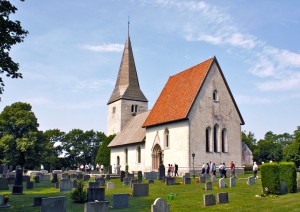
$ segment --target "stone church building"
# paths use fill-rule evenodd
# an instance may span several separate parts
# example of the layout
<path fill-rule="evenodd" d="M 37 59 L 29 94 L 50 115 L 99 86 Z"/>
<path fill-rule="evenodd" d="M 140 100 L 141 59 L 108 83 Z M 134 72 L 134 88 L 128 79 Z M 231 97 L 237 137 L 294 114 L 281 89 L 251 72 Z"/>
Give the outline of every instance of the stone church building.
<path fill-rule="evenodd" d="M 163 162 L 165 166 L 169 164 L 178 164 L 180 173 L 188 172 L 193 170 L 193 165 L 198 171 L 203 162 L 213 161 L 218 166 L 220 162 L 225 162 L 227 166 L 233 160 L 237 167 L 242 165 L 242 154 L 241 127 L 244 121 L 220 67 L 216 57 L 211 58 L 181 72 L 169 78 L 152 109 L 148 111 L 148 100 L 140 89 L 130 38 L 128 34 L 114 90 L 108 102 L 108 124 L 107 135 L 116 134 L 116 136 L 109 145 L 111 152 L 111 165 L 119 165 L 123 171 L 125 165 L 129 164 L 129 171 L 157 171 L 160 163 Z"/>

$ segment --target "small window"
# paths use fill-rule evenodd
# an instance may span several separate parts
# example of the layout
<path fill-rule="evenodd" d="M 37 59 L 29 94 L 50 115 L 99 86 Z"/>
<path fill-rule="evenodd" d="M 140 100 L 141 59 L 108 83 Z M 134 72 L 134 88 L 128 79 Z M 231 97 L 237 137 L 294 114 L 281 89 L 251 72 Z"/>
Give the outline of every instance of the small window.
<path fill-rule="evenodd" d="M 210 139 L 211 141 L 211 128 L 209 127 L 207 128 L 206 129 L 206 152 L 211 152 L 210 143 L 211 143 Z"/>
<path fill-rule="evenodd" d="M 113 113 L 117 112 L 116 111 L 116 107 L 113 107 Z"/>
<path fill-rule="evenodd" d="M 224 127 L 222 130 L 222 152 L 228 152 L 227 136 L 227 131 Z"/>
<path fill-rule="evenodd" d="M 137 113 L 138 105 L 132 105 L 131 108 L 131 112 L 133 113 Z"/>
<path fill-rule="evenodd" d="M 219 136 L 219 126 L 216 124 L 214 127 L 214 152 L 219 152 L 218 147 L 218 142 L 219 138 L 218 140 Z"/>
<path fill-rule="evenodd" d="M 214 90 L 213 95 L 213 101 L 214 101 L 218 102 L 219 100 L 219 98 L 217 90 Z"/>

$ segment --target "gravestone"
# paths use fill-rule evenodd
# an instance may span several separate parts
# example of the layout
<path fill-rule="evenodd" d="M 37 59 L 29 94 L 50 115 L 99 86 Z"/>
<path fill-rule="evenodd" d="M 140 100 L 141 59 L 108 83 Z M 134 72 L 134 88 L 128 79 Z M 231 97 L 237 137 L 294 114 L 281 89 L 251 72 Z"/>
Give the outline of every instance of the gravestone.
<path fill-rule="evenodd" d="M 110 174 L 106 174 L 105 177 L 106 180 L 110 180 Z"/>
<path fill-rule="evenodd" d="M 220 179 L 219 180 L 219 188 L 225 188 L 226 187 L 225 180 L 226 179 L 222 178 Z"/>
<path fill-rule="evenodd" d="M 132 196 L 135 197 L 149 196 L 149 184 L 147 183 L 135 183 L 137 184 L 133 184 L 132 189 Z"/>
<path fill-rule="evenodd" d="M 185 177 L 184 180 L 184 184 L 191 184 L 191 178 L 189 177 Z"/>
<path fill-rule="evenodd" d="M 211 182 L 216 182 L 217 180 L 216 176 L 214 175 L 212 175 L 211 180 Z"/>
<path fill-rule="evenodd" d="M 206 180 L 210 180 L 211 177 L 210 174 L 204 174 Z"/>
<path fill-rule="evenodd" d="M 88 202 L 92 202 L 96 200 L 99 201 L 104 201 L 105 197 L 105 188 L 88 188 L 87 191 L 88 192 L 87 197 Z"/>
<path fill-rule="evenodd" d="M 59 181 L 55 183 L 55 188 L 57 189 L 61 188 L 58 186 L 60 185 Z"/>
<path fill-rule="evenodd" d="M 165 166 L 162 164 L 160 164 L 159 169 L 159 178 L 157 179 L 161 180 L 164 180 L 165 174 Z"/>
<path fill-rule="evenodd" d="M 9 172 L 12 172 L 13 170 L 13 166 L 11 165 L 9 165 Z"/>
<path fill-rule="evenodd" d="M 42 199 L 45 198 L 49 198 L 47 197 L 34 197 L 33 207 L 34 206 L 42 206 Z"/>
<path fill-rule="evenodd" d="M 209 206 L 216 205 L 216 199 L 214 195 L 212 194 L 204 194 L 203 197 L 204 202 L 204 206 Z"/>
<path fill-rule="evenodd" d="M 170 207 L 169 203 L 167 203 L 165 199 L 161 198 L 157 198 L 154 202 L 153 206 L 152 204 L 151 207 L 151 212 L 170 212 Z"/>
<path fill-rule="evenodd" d="M 33 182 L 31 181 L 27 181 L 26 184 L 26 189 L 33 189 Z"/>
<path fill-rule="evenodd" d="M 39 176 L 35 176 L 34 179 L 35 183 L 39 183 L 40 181 L 39 180 Z"/>
<path fill-rule="evenodd" d="M 130 179 L 130 180 L 133 179 L 134 179 L 134 174 L 130 174 L 128 173 L 126 177 Z"/>
<path fill-rule="evenodd" d="M 62 179 L 61 181 L 60 179 L 59 186 L 60 192 L 69 191 L 71 191 L 73 187 L 73 181 L 72 183 L 71 179 Z"/>
<path fill-rule="evenodd" d="M 114 183 L 112 182 L 108 182 L 107 185 L 107 190 L 111 190 L 115 188 Z"/>
<path fill-rule="evenodd" d="M 53 177 L 51 182 L 54 183 L 58 182 L 58 177 L 57 173 L 53 173 L 52 175 Z"/>
<path fill-rule="evenodd" d="M 0 178 L 0 190 L 9 190 L 8 183 L 8 179 L 6 178 Z"/>
<path fill-rule="evenodd" d="M 66 212 L 66 210 L 67 200 L 65 196 L 58 196 L 56 197 L 42 198 L 42 201 L 41 212 Z"/>
<path fill-rule="evenodd" d="M 41 174 L 39 175 L 40 179 L 39 177 L 40 182 L 49 182 L 50 180 L 51 175 L 49 174 Z"/>
<path fill-rule="evenodd" d="M 226 192 L 220 192 L 222 193 L 217 193 L 217 196 L 218 204 L 225 204 L 229 202 L 228 199 L 228 193 Z"/>
<path fill-rule="evenodd" d="M 201 175 L 199 178 L 199 182 L 202 183 L 206 183 L 206 179 L 204 175 Z"/>
<path fill-rule="evenodd" d="M 109 174 L 112 174 L 112 165 L 109 165 Z"/>
<path fill-rule="evenodd" d="M 280 194 L 287 194 L 288 193 L 286 184 L 284 182 L 280 182 L 280 188 L 281 186 Z"/>
<path fill-rule="evenodd" d="M 88 188 L 99 188 L 100 187 L 100 183 L 98 182 L 89 182 L 88 184 Z"/>
<path fill-rule="evenodd" d="M 235 177 L 230 177 L 229 181 L 230 179 L 230 187 L 235 187 L 236 185 Z"/>
<path fill-rule="evenodd" d="M 154 180 L 153 179 L 149 179 L 148 182 L 150 184 L 154 184 Z"/>
<path fill-rule="evenodd" d="M 186 178 L 190 178 L 190 173 L 186 173 L 182 176 L 182 180 L 184 183 L 185 179 Z"/>
<path fill-rule="evenodd" d="M 116 209 L 127 208 L 129 207 L 129 194 L 123 193 L 121 194 L 113 194 L 113 206 L 114 210 L 116 207 Z"/>
<path fill-rule="evenodd" d="M 120 180 L 122 183 L 125 176 L 125 171 L 121 171 L 120 178 Z"/>
<path fill-rule="evenodd" d="M 74 189 L 77 185 L 77 179 L 72 179 L 72 185 Z"/>
<path fill-rule="evenodd" d="M 212 182 L 206 182 L 205 185 L 205 190 L 212 190 Z"/>
<path fill-rule="evenodd" d="M 124 177 L 123 180 L 123 186 L 127 186 L 130 185 L 130 179 L 126 177 Z"/>
<path fill-rule="evenodd" d="M 159 173 L 157 172 L 151 171 L 153 172 L 144 172 L 144 177 L 146 180 L 153 179 L 158 179 L 159 177 Z"/>
<path fill-rule="evenodd" d="M 99 184 L 99 186 L 105 186 L 105 179 L 101 178 L 96 178 L 95 181 L 96 182 L 100 183 Z"/>
<path fill-rule="evenodd" d="M 99 202 L 89 202 L 85 203 L 84 208 L 84 212 L 108 212 L 109 210 L 109 202 L 107 201 L 101 201 Z"/>
<path fill-rule="evenodd" d="M 4 197 L 1 193 L 0 195 L 0 207 L 3 203 L 4 205 Z"/>
<path fill-rule="evenodd" d="M 62 179 L 68 179 L 69 177 L 68 173 L 63 173 L 62 175 Z"/>
<path fill-rule="evenodd" d="M 255 180 L 254 176 L 250 176 L 249 178 L 248 176 L 247 184 L 250 185 L 254 185 L 255 184 Z"/>
<path fill-rule="evenodd" d="M 90 175 L 84 175 L 84 181 L 86 181 L 90 180 Z"/>
<path fill-rule="evenodd" d="M 142 183 L 142 180 L 143 176 L 142 171 L 138 171 L 137 177 L 138 183 Z"/>
<path fill-rule="evenodd" d="M 134 183 L 138 183 L 138 180 L 136 179 L 131 179 L 130 182 L 130 186 L 132 189 L 132 184 Z"/>
<path fill-rule="evenodd" d="M 24 175 L 23 176 L 22 181 L 25 182 L 31 181 L 30 180 L 30 176 Z"/>
<path fill-rule="evenodd" d="M 18 195 L 23 194 L 23 184 L 22 186 L 23 178 L 23 172 L 22 168 L 18 168 L 16 171 L 16 178 L 15 183 L 12 190 L 12 194 L 14 195 Z"/>
<path fill-rule="evenodd" d="M 165 180 L 165 184 L 168 185 L 175 185 L 176 183 L 176 178 L 174 177 L 166 177 Z"/>

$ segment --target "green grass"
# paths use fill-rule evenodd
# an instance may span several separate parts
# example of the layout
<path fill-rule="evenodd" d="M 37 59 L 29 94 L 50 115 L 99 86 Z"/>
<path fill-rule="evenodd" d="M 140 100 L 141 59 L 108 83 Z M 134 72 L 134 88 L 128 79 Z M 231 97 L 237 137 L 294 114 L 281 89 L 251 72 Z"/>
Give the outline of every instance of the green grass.
<path fill-rule="evenodd" d="M 246 178 L 252 174 L 238 175 L 239 179 L 236 181 L 237 186 L 233 188 L 218 189 L 218 182 L 213 183 L 213 190 L 209 191 L 204 191 L 204 184 L 196 184 L 194 179 L 192 179 L 192 184 L 188 185 L 180 184 L 169 186 L 167 186 L 161 182 L 156 180 L 154 184 L 149 184 L 149 196 L 136 198 L 129 197 L 129 209 L 109 209 L 115 211 L 145 211 L 149 212 L 151 210 L 151 206 L 156 198 L 161 197 L 167 199 L 169 193 L 176 193 L 176 199 L 169 201 L 171 211 L 198 211 L 202 210 L 211 211 L 273 211 L 299 211 L 300 205 L 300 192 L 296 193 L 276 196 L 262 197 L 255 197 L 256 195 L 260 195 L 262 190 L 261 180 L 256 181 L 256 185 L 247 185 L 247 181 Z M 5 211 L 31 212 L 40 211 L 40 207 L 33 207 L 33 197 L 44 196 L 50 197 L 53 196 L 67 196 L 67 212 L 80 212 L 84 211 L 84 204 L 78 204 L 72 203 L 70 196 L 70 192 L 59 192 L 50 181 L 45 183 L 34 183 L 34 190 L 26 190 L 24 186 L 24 195 L 11 195 L 9 203 L 12 207 L 2 210 Z M 229 203 L 206 207 L 203 204 L 203 194 L 216 194 L 220 192 L 228 192 L 229 198 Z M 112 206 L 112 195 L 115 193 L 127 193 L 131 194 L 131 190 L 129 186 L 124 187 L 118 179 L 114 179 L 110 181 L 115 183 L 115 190 L 106 190 L 106 198 Z M 12 185 L 10 185 L 10 191 L 0 191 L 0 194 L 11 193 Z M 226 179 L 226 184 L 229 185 L 229 178 Z M 177 178 L 177 182 L 181 182 L 181 178 Z"/>

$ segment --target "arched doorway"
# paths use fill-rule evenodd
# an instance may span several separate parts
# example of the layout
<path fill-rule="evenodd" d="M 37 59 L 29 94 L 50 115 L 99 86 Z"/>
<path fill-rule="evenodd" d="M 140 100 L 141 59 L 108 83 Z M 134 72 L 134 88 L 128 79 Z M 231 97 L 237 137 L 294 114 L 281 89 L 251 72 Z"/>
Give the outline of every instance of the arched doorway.
<path fill-rule="evenodd" d="M 156 144 L 153 149 L 152 152 L 152 170 L 158 170 L 159 166 L 162 161 L 163 157 L 162 150 L 160 146 L 161 145 Z"/>

